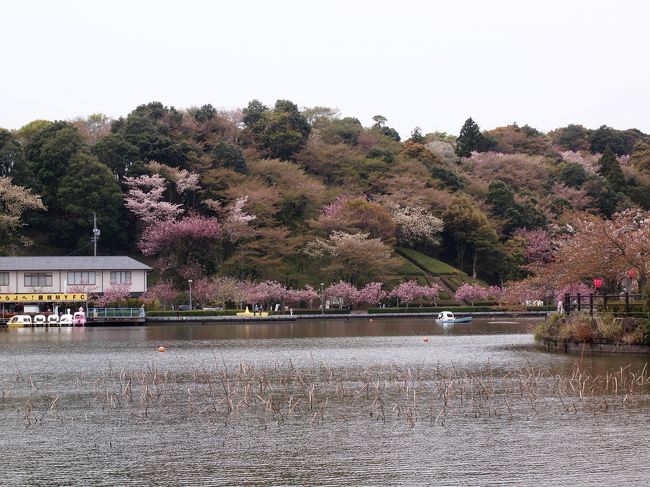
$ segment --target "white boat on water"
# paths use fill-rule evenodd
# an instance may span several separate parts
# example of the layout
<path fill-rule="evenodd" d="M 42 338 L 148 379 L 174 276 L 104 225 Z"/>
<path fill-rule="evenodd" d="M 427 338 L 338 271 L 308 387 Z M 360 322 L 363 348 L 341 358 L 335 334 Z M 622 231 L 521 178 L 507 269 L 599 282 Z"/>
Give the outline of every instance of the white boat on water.
<path fill-rule="evenodd" d="M 32 319 L 30 315 L 13 315 L 7 323 L 8 328 L 13 328 L 32 327 Z"/>
<path fill-rule="evenodd" d="M 472 318 L 471 316 L 459 318 L 456 318 L 452 312 L 448 311 L 441 311 L 438 315 L 435 321 L 442 324 L 463 323 L 471 322 Z"/>
<path fill-rule="evenodd" d="M 41 314 L 38 314 L 33 317 L 33 326 L 46 326 L 47 322 L 47 320 L 46 316 Z"/>
<path fill-rule="evenodd" d="M 73 315 L 69 313 L 67 313 L 60 316 L 59 323 L 60 326 L 72 326 L 73 322 Z"/>

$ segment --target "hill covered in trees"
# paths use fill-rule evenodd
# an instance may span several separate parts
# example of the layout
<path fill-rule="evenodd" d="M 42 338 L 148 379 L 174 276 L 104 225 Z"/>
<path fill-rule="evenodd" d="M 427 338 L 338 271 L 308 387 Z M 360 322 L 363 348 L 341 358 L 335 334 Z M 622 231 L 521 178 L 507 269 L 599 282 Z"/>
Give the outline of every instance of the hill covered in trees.
<path fill-rule="evenodd" d="M 292 101 L 278 100 L 272 108 L 256 100 L 240 111 L 219 111 L 210 105 L 182 110 L 153 103 L 140 106 L 124 117 L 112 121 L 100 114 L 72 121 L 34 121 L 16 131 L 0 129 L 0 250 L 6 255 L 89 255 L 93 211 L 102 232 L 98 247 L 101 254 L 127 254 L 142 258 L 156 267 L 155 281 L 161 277 L 176 282 L 208 276 L 229 276 L 249 280 L 274 280 L 293 286 L 343 280 L 361 287 L 373 281 L 396 282 L 405 263 L 394 249 L 413 249 L 451 264 L 490 285 L 537 276 L 535 246 L 566 234 L 567 224 L 592 218 L 605 223 L 627 209 L 650 210 L 650 136 L 636 129 L 618 130 L 604 125 L 594 131 L 575 124 L 546 133 L 515 124 L 482 131 L 470 117 L 461 129 L 458 137 L 444 133 L 422 134 L 418 127 L 403 141 L 384 116 L 376 115 L 369 127 L 352 117 L 341 117 L 336 109 L 321 107 L 299 109 Z M 555 252 L 559 245 L 548 243 L 546 252 Z"/>

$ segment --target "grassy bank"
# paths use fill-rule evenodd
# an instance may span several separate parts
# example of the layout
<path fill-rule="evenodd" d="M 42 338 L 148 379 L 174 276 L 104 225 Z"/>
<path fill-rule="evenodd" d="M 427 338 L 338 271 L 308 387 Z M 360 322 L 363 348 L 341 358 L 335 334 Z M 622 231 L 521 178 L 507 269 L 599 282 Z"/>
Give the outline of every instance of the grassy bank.
<path fill-rule="evenodd" d="M 605 343 L 635 345 L 650 345 L 650 318 L 630 317 L 618 317 L 611 313 L 600 313 L 592 316 L 587 313 L 575 312 L 569 315 L 553 314 L 546 320 L 538 324 L 534 331 L 535 339 L 540 341 L 545 339 L 568 342 Z"/>

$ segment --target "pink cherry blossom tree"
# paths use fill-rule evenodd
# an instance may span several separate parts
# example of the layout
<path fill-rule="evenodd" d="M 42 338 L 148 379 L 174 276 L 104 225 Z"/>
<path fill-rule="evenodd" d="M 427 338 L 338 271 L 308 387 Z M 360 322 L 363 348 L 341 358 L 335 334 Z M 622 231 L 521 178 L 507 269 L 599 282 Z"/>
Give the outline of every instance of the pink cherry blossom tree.
<path fill-rule="evenodd" d="M 114 284 L 104 290 L 103 294 L 98 296 L 94 300 L 96 307 L 104 307 L 124 301 L 130 297 L 130 291 L 131 283 L 125 283 L 123 284 Z"/>
<path fill-rule="evenodd" d="M 244 196 L 236 199 L 231 205 L 224 207 L 220 201 L 209 199 L 204 202 L 217 216 L 222 223 L 223 229 L 223 237 L 233 244 L 243 239 L 251 238 L 257 235 L 257 231 L 250 224 L 257 216 L 248 213 L 244 208 L 248 201 L 248 196 Z"/>
<path fill-rule="evenodd" d="M 454 295 L 454 299 L 460 302 L 465 301 L 469 301 L 473 307 L 475 301 L 484 300 L 489 297 L 489 293 L 487 289 L 482 286 L 475 284 L 468 284 L 466 283 L 459 287 L 456 291 Z"/>
<path fill-rule="evenodd" d="M 151 303 L 158 301 L 164 304 L 169 304 L 173 302 L 178 293 L 178 292 L 170 281 L 164 280 L 159 282 L 155 285 L 149 288 L 146 292 L 142 294 L 141 299 L 147 303 Z"/>
<path fill-rule="evenodd" d="M 345 305 L 353 305 L 357 303 L 359 299 L 359 292 L 355 286 L 347 282 L 339 281 L 338 283 L 334 283 L 327 287 L 324 292 L 328 298 L 334 298 L 340 300 L 340 309 Z"/>
<path fill-rule="evenodd" d="M 389 293 L 389 297 L 393 297 L 399 299 L 397 304 L 399 308 L 400 302 L 406 304 L 407 308 L 409 304 L 419 297 L 421 296 L 421 286 L 418 285 L 416 281 L 410 280 L 401 283 L 397 286 Z"/>
<path fill-rule="evenodd" d="M 358 301 L 360 303 L 365 303 L 371 306 L 375 306 L 385 298 L 389 294 L 382 289 L 383 284 L 379 282 L 372 282 L 367 284 L 363 288 L 359 290 Z"/>
<path fill-rule="evenodd" d="M 441 290 L 441 286 L 436 284 L 432 284 L 429 286 L 422 286 L 422 297 L 427 299 L 433 302 L 434 306 L 437 306 L 437 300 Z"/>
<path fill-rule="evenodd" d="M 553 247 L 551 238 L 548 231 L 541 229 L 533 230 L 521 229 L 517 229 L 514 234 L 514 236 L 523 238 L 526 243 L 525 248 L 525 257 L 528 262 L 534 264 L 539 264 L 549 262 L 552 257 Z"/>
<path fill-rule="evenodd" d="M 594 293 L 594 290 L 592 288 L 581 282 L 575 282 L 564 286 L 556 291 L 555 296 L 556 302 L 563 301 L 566 294 L 572 297 L 579 295 L 583 296 L 587 296 Z"/>
<path fill-rule="evenodd" d="M 125 177 L 124 182 L 128 188 L 128 192 L 125 196 L 125 206 L 140 220 L 147 226 L 159 221 L 164 221 L 176 219 L 182 215 L 184 211 L 181 204 L 174 204 L 163 200 L 165 189 L 165 179 L 157 174 L 152 175 L 144 175 L 136 177 Z"/>
<path fill-rule="evenodd" d="M 284 302 L 287 296 L 288 291 L 286 287 L 280 283 L 271 280 L 258 283 L 249 282 L 242 285 L 244 297 L 245 301 L 251 304 L 264 304 L 267 308 L 270 303 L 275 302 L 285 303 Z"/>
<path fill-rule="evenodd" d="M 216 293 L 216 285 L 214 280 L 205 277 L 195 280 L 192 289 L 192 294 L 195 298 L 197 303 L 204 306 L 214 300 Z"/>

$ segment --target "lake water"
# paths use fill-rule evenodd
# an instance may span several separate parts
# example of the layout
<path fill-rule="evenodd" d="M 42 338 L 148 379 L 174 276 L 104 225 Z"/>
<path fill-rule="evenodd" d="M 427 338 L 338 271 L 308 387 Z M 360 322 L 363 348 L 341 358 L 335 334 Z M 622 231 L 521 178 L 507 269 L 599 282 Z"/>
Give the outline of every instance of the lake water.
<path fill-rule="evenodd" d="M 501 318 L 443 327 L 428 319 L 335 320 L 240 324 L 170 324 L 158 326 L 113 328 L 0 329 L 0 451 L 2 455 L 0 485 L 378 485 L 599 485 L 649 485 L 647 462 L 650 458 L 647 356 L 591 356 L 548 354 L 535 347 L 531 332 L 534 321 Z"/>

